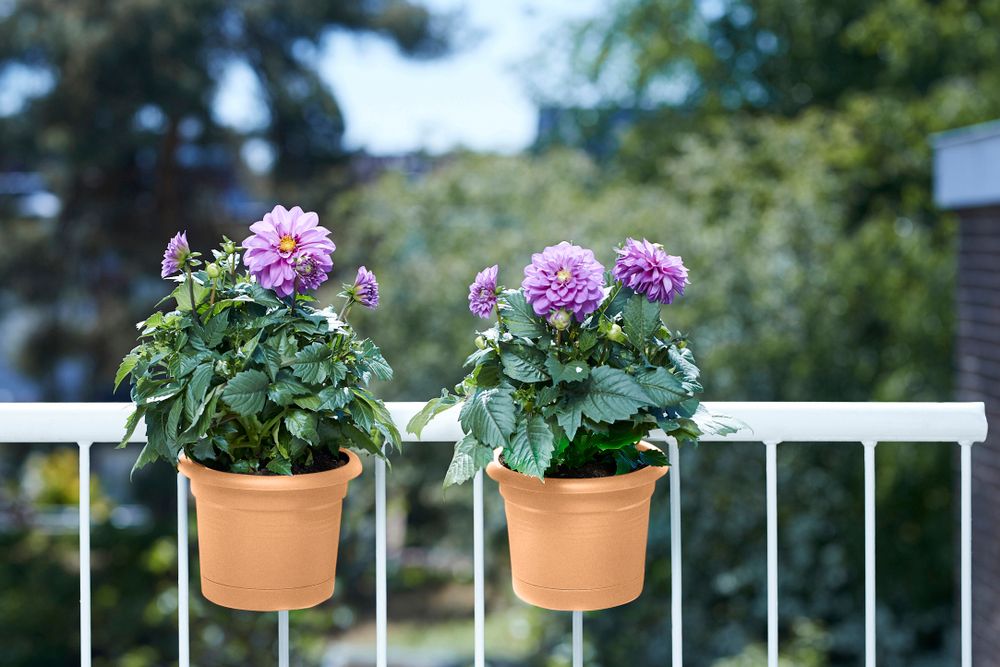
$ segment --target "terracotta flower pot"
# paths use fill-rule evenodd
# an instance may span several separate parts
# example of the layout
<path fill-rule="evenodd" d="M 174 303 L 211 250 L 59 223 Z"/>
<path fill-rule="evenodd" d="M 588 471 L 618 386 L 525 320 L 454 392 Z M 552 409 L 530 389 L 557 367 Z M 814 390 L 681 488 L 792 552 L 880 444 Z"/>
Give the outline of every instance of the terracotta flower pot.
<path fill-rule="evenodd" d="M 622 605 L 637 598 L 643 589 L 650 500 L 657 480 L 667 472 L 668 467 L 648 467 L 623 475 L 601 478 L 539 480 L 511 470 L 499 463 L 499 450 L 487 468 L 487 474 L 499 483 L 507 517 L 513 588 L 520 599 L 539 607 L 556 610 L 590 611 Z M 641 442 L 640 447 L 652 447 Z"/>
<path fill-rule="evenodd" d="M 346 495 L 349 481 L 362 473 L 361 462 L 353 452 L 342 450 L 349 462 L 334 470 L 293 476 L 256 476 L 216 471 L 182 457 L 179 462 L 179 471 L 190 479 L 196 502 L 202 593 L 208 600 L 229 608 L 258 611 L 292 610 L 313 607 L 333 595 L 343 499 Z"/>

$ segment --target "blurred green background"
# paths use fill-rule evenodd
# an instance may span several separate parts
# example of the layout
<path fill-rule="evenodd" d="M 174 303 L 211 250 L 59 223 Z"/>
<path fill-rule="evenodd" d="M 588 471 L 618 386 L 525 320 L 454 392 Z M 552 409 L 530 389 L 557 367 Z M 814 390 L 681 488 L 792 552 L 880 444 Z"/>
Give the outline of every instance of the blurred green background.
<path fill-rule="evenodd" d="M 114 367 L 134 341 L 134 326 L 167 290 L 157 273 L 164 242 L 180 228 L 201 248 L 225 232 L 236 239 L 276 201 L 317 211 L 339 245 L 326 302 L 363 262 L 380 277 L 384 305 L 354 321 L 380 345 L 397 372 L 396 382 L 377 388 L 384 399 L 420 400 L 457 381 L 477 323 L 467 310 L 466 287 L 478 269 L 499 262 L 501 281 L 515 286 L 531 253 L 565 238 L 593 248 L 606 264 L 625 235 L 646 236 L 685 258 L 693 284 L 664 316 L 693 337 L 709 400 L 949 400 L 953 373 L 955 221 L 932 205 L 930 133 L 1000 117 L 1000 1 L 632 0 L 584 3 L 487 2 L 134 0 L 5 0 L 0 12 L 0 400 L 127 400 L 110 392 Z M 863 565 L 861 447 L 788 444 L 779 448 L 781 645 L 784 664 L 811 667 L 859 664 L 863 648 Z M 685 665 L 718 667 L 766 664 L 764 447 L 750 443 L 703 446 L 683 452 Z M 878 648 L 881 665 L 953 665 L 956 657 L 955 502 L 950 447 L 882 445 L 878 457 Z M 69 665 L 77 661 L 76 448 L 26 445 L 0 448 L 0 665 Z M 138 667 L 176 663 L 174 477 L 158 466 L 126 479 L 135 452 L 94 446 L 94 665 Z M 471 490 L 439 490 L 450 447 L 421 443 L 395 462 L 389 483 L 390 655 L 392 665 L 459 667 L 472 661 Z M 374 665 L 373 487 L 370 473 L 351 486 L 334 599 L 312 610 L 292 613 L 293 665 Z M 586 665 L 609 667 L 666 664 L 670 655 L 668 499 L 664 483 L 654 499 L 645 594 L 630 606 L 586 615 Z M 555 667 L 569 664 L 569 615 L 532 609 L 512 597 L 500 498 L 487 482 L 489 664 Z M 220 609 L 204 600 L 192 589 L 192 655 L 198 665 L 272 665 L 275 659 L 275 617 Z M 513 72 L 534 120 L 529 136 L 506 139 L 503 108 L 461 73 L 491 57 L 494 33 L 519 46 Z M 415 121 L 405 95 L 424 89 L 424 100 L 441 115 L 468 107 L 475 139 L 442 142 Z M 373 118 L 412 127 L 417 141 L 388 148 Z M 387 85 L 375 68 L 385 47 L 398 59 L 403 84 Z M 390 101 L 347 114 L 359 98 Z M 250 82 L 243 97 L 231 95 L 233 77 Z M 372 44 L 358 56 L 330 44 Z"/>

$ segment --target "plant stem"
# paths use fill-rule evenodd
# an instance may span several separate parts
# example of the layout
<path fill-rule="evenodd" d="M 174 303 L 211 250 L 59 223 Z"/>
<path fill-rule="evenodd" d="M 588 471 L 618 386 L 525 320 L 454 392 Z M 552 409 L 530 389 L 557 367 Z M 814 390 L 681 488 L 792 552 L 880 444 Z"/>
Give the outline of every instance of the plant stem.
<path fill-rule="evenodd" d="M 191 309 L 193 317 L 196 323 L 201 324 L 201 321 L 197 309 L 197 305 L 195 301 L 195 294 L 194 290 L 193 277 L 190 266 L 186 266 L 185 269 L 186 277 L 191 305 Z"/>

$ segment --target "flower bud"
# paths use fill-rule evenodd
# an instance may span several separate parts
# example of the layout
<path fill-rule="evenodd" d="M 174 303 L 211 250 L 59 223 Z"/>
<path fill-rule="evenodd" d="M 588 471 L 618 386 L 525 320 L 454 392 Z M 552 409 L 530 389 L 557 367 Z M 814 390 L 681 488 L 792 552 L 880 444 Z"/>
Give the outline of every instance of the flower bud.
<path fill-rule="evenodd" d="M 548 317 L 548 321 L 551 326 L 560 331 L 568 329 L 572 322 L 572 313 L 565 309 L 560 309 L 552 312 Z"/>
<path fill-rule="evenodd" d="M 475 340 L 476 347 L 481 350 L 485 349 L 486 347 L 485 339 L 481 336 L 477 336 Z"/>
<path fill-rule="evenodd" d="M 235 251 L 235 244 L 231 241 L 226 241 L 222 247 L 224 252 L 229 255 L 233 254 Z"/>
<path fill-rule="evenodd" d="M 216 263 L 212 262 L 207 265 L 205 270 L 208 276 L 214 279 L 219 277 L 220 273 L 220 269 Z"/>
<path fill-rule="evenodd" d="M 607 334 L 607 339 L 617 342 L 622 343 L 626 342 L 626 338 L 620 325 L 616 323 L 613 323 Z"/>

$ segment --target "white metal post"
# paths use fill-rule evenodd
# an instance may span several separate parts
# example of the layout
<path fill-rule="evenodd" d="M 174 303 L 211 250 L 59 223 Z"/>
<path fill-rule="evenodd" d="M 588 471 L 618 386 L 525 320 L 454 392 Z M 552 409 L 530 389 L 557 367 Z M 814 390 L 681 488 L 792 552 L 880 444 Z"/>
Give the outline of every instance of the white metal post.
<path fill-rule="evenodd" d="M 90 667 L 92 658 L 91 613 L 91 567 L 90 548 L 91 526 L 90 497 L 90 452 L 91 442 L 79 442 L 79 468 L 78 472 L 79 492 L 79 523 L 80 635 L 81 667 Z"/>
<path fill-rule="evenodd" d="M 779 642 L 778 637 L 778 605 L 777 510 L 777 468 L 776 457 L 777 441 L 766 441 L 765 445 L 766 459 L 766 503 L 767 525 L 767 595 L 768 621 L 767 638 L 768 667 L 778 667 Z"/>
<path fill-rule="evenodd" d="M 473 482 L 474 546 L 474 667 L 485 667 L 485 603 L 484 522 L 483 483 L 483 470 L 477 470 Z"/>
<path fill-rule="evenodd" d="M 583 667 L 583 611 L 574 611 L 572 614 L 572 649 L 573 653 L 572 664 L 573 667 Z"/>
<path fill-rule="evenodd" d="M 383 458 L 375 458 L 376 523 L 376 667 L 387 667 L 387 546 L 386 495 L 386 464 Z"/>
<path fill-rule="evenodd" d="M 289 667 L 289 611 L 278 611 L 278 663 L 279 667 Z"/>
<path fill-rule="evenodd" d="M 681 492 L 679 447 L 673 439 L 669 444 L 669 455 L 671 467 L 669 471 L 670 493 L 670 502 L 671 570 L 671 626 L 672 648 L 672 667 L 683 667 L 682 604 Z"/>
<path fill-rule="evenodd" d="M 863 445 L 864 449 L 864 501 L 865 523 L 865 667 L 876 667 L 876 555 L 875 516 L 876 507 L 875 498 L 875 441 L 864 441 Z"/>
<path fill-rule="evenodd" d="M 178 583 L 177 593 L 178 599 L 178 661 L 179 667 L 190 667 L 189 601 L 189 568 L 188 511 L 188 489 L 187 478 L 178 472 L 176 485 L 177 497 L 177 529 Z"/>
<path fill-rule="evenodd" d="M 972 442 L 963 440 L 960 444 L 961 458 L 961 619 L 961 667 L 971 667 L 972 663 L 972 572 L 971 549 L 972 543 L 971 508 L 971 464 Z"/>

